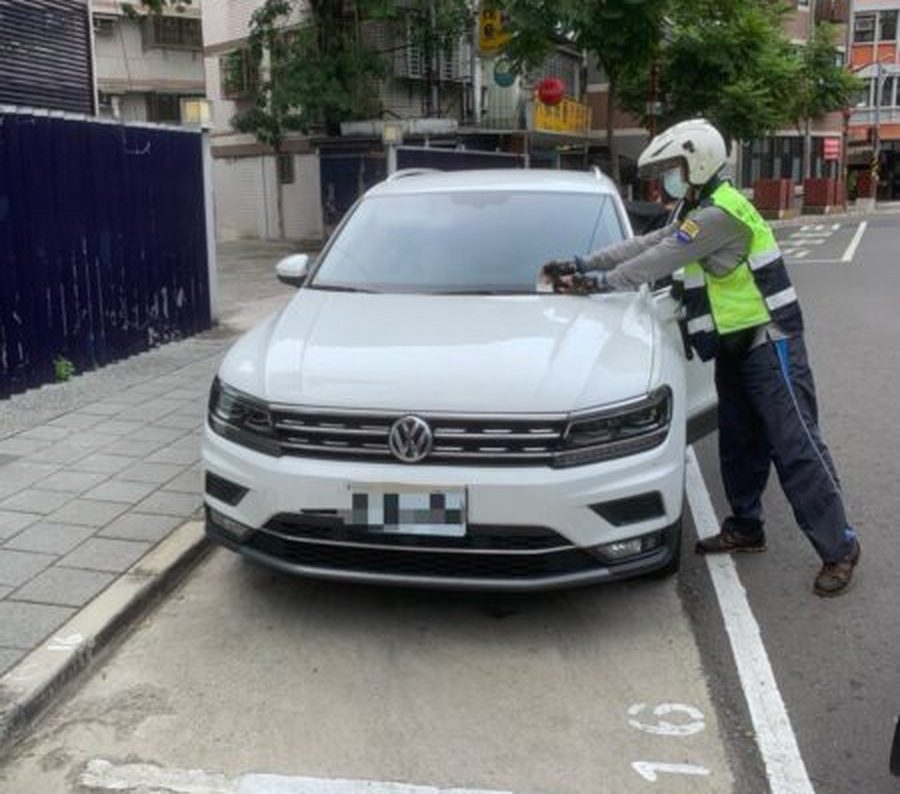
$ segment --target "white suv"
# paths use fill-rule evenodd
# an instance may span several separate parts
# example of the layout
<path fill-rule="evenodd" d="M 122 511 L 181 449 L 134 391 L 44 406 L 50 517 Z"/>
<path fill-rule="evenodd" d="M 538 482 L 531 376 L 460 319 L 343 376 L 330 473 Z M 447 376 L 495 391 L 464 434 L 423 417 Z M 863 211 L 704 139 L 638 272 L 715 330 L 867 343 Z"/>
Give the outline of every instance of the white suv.
<path fill-rule="evenodd" d="M 686 360 L 676 303 L 665 289 L 589 296 L 540 294 L 535 279 L 544 261 L 586 253 L 632 233 L 615 187 L 600 174 L 555 171 L 511 170 L 445 173 L 400 173 L 370 190 L 352 209 L 308 272 L 306 258 L 298 255 L 278 265 L 281 279 L 302 285 L 288 306 L 241 338 L 228 353 L 212 389 L 205 438 L 207 532 L 212 539 L 256 561 L 287 572 L 338 580 L 513 591 L 585 584 L 651 572 L 672 573 L 679 563 L 687 423 L 708 417 L 716 403 L 709 366 Z"/>

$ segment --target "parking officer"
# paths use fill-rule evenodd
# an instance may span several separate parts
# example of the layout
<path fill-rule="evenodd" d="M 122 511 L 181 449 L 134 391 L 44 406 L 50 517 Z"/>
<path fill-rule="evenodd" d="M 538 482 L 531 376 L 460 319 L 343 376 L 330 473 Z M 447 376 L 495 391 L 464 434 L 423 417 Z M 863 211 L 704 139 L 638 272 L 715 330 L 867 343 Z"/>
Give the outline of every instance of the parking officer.
<path fill-rule="evenodd" d="M 631 290 L 683 269 L 686 328 L 691 346 L 703 360 L 714 359 L 718 399 L 720 470 L 732 512 L 717 535 L 697 542 L 696 551 L 701 554 L 764 551 L 766 547 L 761 499 L 773 463 L 797 521 L 824 563 L 813 586 L 819 596 L 836 596 L 846 591 L 860 556 L 860 544 L 846 517 L 839 479 L 819 429 L 816 396 L 803 339 L 803 321 L 800 307 L 772 230 L 742 193 L 720 176 L 727 157 L 725 141 L 717 129 L 703 118 L 679 123 L 654 138 L 639 158 L 640 174 L 650 178 L 661 177 L 666 193 L 682 200 L 675 222 L 657 231 L 610 246 L 574 263 L 547 263 L 543 273 L 559 291 Z M 579 270 L 588 274 L 560 275 L 560 271 Z"/>

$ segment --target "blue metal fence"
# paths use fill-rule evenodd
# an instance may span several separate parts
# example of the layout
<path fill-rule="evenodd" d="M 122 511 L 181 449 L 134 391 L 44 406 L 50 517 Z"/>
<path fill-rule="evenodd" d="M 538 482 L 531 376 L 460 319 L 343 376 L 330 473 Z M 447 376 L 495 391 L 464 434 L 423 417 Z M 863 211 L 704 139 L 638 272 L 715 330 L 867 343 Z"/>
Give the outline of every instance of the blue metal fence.
<path fill-rule="evenodd" d="M 69 361 L 78 373 L 211 327 L 205 215 L 202 138 L 198 132 L 104 123 L 0 109 L 0 397 L 54 380 L 54 361 Z"/>

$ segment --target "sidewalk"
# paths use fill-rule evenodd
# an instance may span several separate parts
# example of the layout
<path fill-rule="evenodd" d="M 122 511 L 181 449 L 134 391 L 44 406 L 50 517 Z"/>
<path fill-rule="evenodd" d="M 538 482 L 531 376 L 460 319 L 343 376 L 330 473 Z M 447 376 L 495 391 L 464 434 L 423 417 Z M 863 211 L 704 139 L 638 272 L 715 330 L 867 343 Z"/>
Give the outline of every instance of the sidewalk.
<path fill-rule="evenodd" d="M 209 386 L 222 357 L 236 335 L 285 303 L 294 291 L 275 280 L 274 264 L 289 248 L 280 244 L 237 242 L 219 245 L 219 326 L 210 332 L 151 351 L 61 384 L 53 384 L 0 402 L 0 674 L 9 669 L 184 522 L 197 515 L 203 503 L 199 448 Z"/>

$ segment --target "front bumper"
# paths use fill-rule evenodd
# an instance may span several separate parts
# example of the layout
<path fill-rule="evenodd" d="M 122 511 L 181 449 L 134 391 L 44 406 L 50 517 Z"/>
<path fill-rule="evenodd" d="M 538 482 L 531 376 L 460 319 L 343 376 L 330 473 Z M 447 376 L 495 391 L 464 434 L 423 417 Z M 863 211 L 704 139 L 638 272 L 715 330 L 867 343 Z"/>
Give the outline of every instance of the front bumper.
<path fill-rule="evenodd" d="M 265 456 L 222 438 L 207 428 L 204 441 L 204 462 L 208 473 L 241 487 L 243 492 L 236 504 L 229 504 L 221 490 L 206 491 L 208 537 L 252 560 L 289 573 L 331 580 L 453 589 L 508 591 L 542 590 L 616 580 L 666 568 L 679 551 L 684 479 L 684 434 L 673 429 L 666 441 L 655 449 L 634 456 L 568 469 L 521 467 L 425 466 Z M 320 527 L 306 527 L 304 516 L 319 511 L 344 508 L 353 489 L 394 485 L 401 489 L 466 489 L 469 532 L 465 544 L 417 537 L 387 537 L 353 528 L 330 535 Z M 599 506 L 624 503 L 658 494 L 658 509 L 613 517 Z M 600 550 L 608 544 L 640 537 L 648 539 L 646 550 L 615 561 Z M 233 521 L 245 528 L 235 532 Z"/>
<path fill-rule="evenodd" d="M 273 541 L 267 530 L 259 530 L 247 539 L 238 541 L 218 524 L 207 511 L 206 534 L 213 541 L 242 555 L 251 561 L 285 573 L 324 580 L 355 583 L 448 590 L 465 590 L 483 592 L 535 592 L 609 582 L 651 573 L 668 567 L 680 552 L 681 521 L 660 531 L 661 543 L 652 551 L 616 564 L 609 564 L 589 550 L 573 549 L 574 553 L 586 558 L 578 570 L 520 576 L 465 573 L 466 568 L 476 571 L 486 567 L 475 561 L 442 559 L 439 566 L 433 557 L 440 553 L 442 557 L 472 555 L 467 552 L 414 552 L 383 549 L 364 551 L 359 547 L 326 550 L 327 564 L 322 564 L 323 548 L 301 542 Z M 398 555 L 408 557 L 416 553 L 430 557 L 429 561 L 398 560 Z M 490 568 L 496 572 L 507 563 L 505 559 Z M 441 568 L 454 571 L 452 575 L 443 575 L 434 571 Z M 403 571 L 416 566 L 421 566 L 418 572 Z M 513 571 L 517 561 L 510 561 L 508 568 Z M 391 551 L 397 566 L 392 570 Z M 534 560 L 536 570 L 540 566 L 541 560 Z M 347 557 L 355 557 L 353 564 Z"/>

